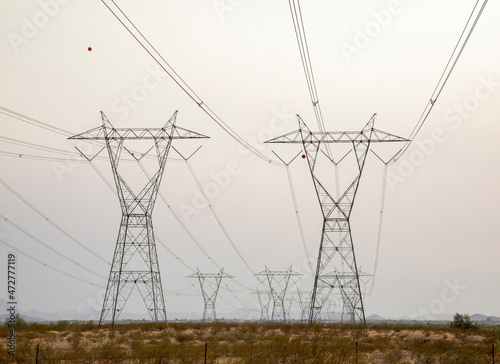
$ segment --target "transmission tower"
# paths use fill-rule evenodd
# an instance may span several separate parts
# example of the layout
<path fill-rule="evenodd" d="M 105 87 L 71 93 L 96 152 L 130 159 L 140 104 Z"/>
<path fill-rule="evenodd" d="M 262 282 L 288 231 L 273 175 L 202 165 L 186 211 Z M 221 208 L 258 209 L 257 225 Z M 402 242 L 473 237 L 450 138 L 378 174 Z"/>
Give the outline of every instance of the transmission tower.
<path fill-rule="evenodd" d="M 266 143 L 295 143 L 302 144 L 311 174 L 323 217 L 323 225 L 309 315 L 309 320 L 311 324 L 319 318 L 322 310 L 324 308 L 332 291 L 337 290 L 340 294 L 342 301 L 342 312 L 341 321 L 354 322 L 358 320 L 366 326 L 365 316 L 352 238 L 350 222 L 351 212 L 365 162 L 371 143 L 388 142 L 404 142 L 408 140 L 374 128 L 375 113 L 361 131 L 312 132 L 297 114 L 299 130 L 297 130 L 267 141 Z M 320 181 L 319 172 L 315 169 L 320 150 L 333 164 L 337 164 L 353 151 L 357 165 L 355 177 L 349 181 L 347 189 L 335 199 L 326 187 L 327 180 Z M 352 147 L 337 163 L 321 149 L 322 144 L 343 143 Z"/>
<path fill-rule="evenodd" d="M 285 299 L 286 307 L 286 316 L 288 321 L 291 322 L 292 318 L 291 315 L 293 306 L 295 301 L 295 297 L 290 297 Z"/>
<path fill-rule="evenodd" d="M 266 278 L 268 282 L 273 303 L 273 308 L 271 317 L 271 321 L 280 320 L 287 322 L 287 310 L 285 304 L 285 299 L 287 290 L 291 277 L 303 276 L 301 275 L 303 274 L 292 271 L 292 266 L 286 271 L 270 271 L 265 265 L 265 270 L 254 275 L 258 277 L 261 276 Z"/>
<path fill-rule="evenodd" d="M 330 322 L 335 322 L 342 321 L 343 307 L 342 299 L 338 300 L 340 299 L 333 297 L 334 295 L 333 293 L 326 302 L 325 302 L 320 314 L 317 318 L 318 321 L 327 323 Z M 336 292 L 335 296 L 336 295 L 340 296 L 340 294 Z M 342 309 L 340 311 L 339 307 Z"/>
<path fill-rule="evenodd" d="M 294 292 L 298 297 L 301 315 L 301 322 L 305 322 L 308 320 L 309 312 L 311 306 L 310 302 L 312 293 L 312 291 L 303 291 L 297 290 L 298 291 Z"/>
<path fill-rule="evenodd" d="M 252 294 L 256 294 L 258 298 L 261 309 L 261 315 L 260 320 L 261 322 L 268 321 L 269 321 L 269 308 L 271 300 L 271 292 L 269 291 L 265 291 L 257 290 L 253 292 L 252 293 Z"/>
<path fill-rule="evenodd" d="M 192 139 L 207 138 L 206 136 L 175 126 L 177 110 L 162 128 L 115 128 L 101 111 L 102 126 L 90 130 L 74 136 L 68 139 L 78 139 L 104 141 L 106 146 L 101 149 L 107 148 L 122 212 L 122 217 L 99 323 L 100 324 L 109 319 L 113 325 L 120 315 L 133 290 L 138 290 L 156 327 L 159 321 L 166 322 L 167 318 L 157 254 L 152 223 L 152 212 L 163 174 L 169 150 L 174 139 Z M 158 164 L 156 173 L 149 180 L 139 193 L 135 193 L 124 180 L 119 169 L 119 162 L 123 151 L 127 152 L 138 162 L 151 151 L 156 154 Z M 152 140 L 152 146 L 143 154 L 134 153 L 128 144 L 138 140 Z"/>
<path fill-rule="evenodd" d="M 197 268 L 197 273 L 191 274 L 185 278 L 197 278 L 200 284 L 204 301 L 204 308 L 202 320 L 203 322 L 210 321 L 217 321 L 216 313 L 215 304 L 218 293 L 222 279 L 229 278 L 234 278 L 234 277 L 224 273 L 222 268 L 219 273 L 201 273 Z"/>

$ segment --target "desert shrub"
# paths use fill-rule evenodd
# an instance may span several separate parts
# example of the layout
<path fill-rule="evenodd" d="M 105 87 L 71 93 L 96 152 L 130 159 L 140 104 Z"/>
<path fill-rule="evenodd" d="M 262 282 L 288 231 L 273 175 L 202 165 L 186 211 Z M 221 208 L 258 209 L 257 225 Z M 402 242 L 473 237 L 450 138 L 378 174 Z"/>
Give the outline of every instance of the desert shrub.
<path fill-rule="evenodd" d="M 19 313 L 18 312 L 15 316 L 15 322 L 16 328 L 19 328 L 27 325 L 28 324 L 26 320 L 19 315 Z M 10 322 L 9 317 L 7 317 L 4 322 L 4 326 L 8 327 L 8 326 Z"/>
<path fill-rule="evenodd" d="M 500 327 L 496 327 L 494 330 L 494 333 L 496 337 L 496 339 L 500 341 Z"/>
<path fill-rule="evenodd" d="M 465 330 L 478 328 L 478 326 L 472 322 L 471 321 L 469 315 L 467 314 L 461 315 L 463 314 L 456 313 L 452 322 L 450 322 L 450 327 L 453 328 L 457 328 Z"/>
<path fill-rule="evenodd" d="M 102 359 L 112 359 L 114 360 L 122 358 L 122 359 L 126 358 L 128 354 L 126 350 L 123 350 L 123 347 L 118 346 L 112 343 L 107 342 L 109 343 L 104 343 L 96 347 L 95 352 L 96 357 Z"/>
<path fill-rule="evenodd" d="M 195 335 L 191 334 L 192 333 L 181 332 L 177 334 L 174 337 L 177 342 L 182 343 L 193 341 L 195 340 Z"/>

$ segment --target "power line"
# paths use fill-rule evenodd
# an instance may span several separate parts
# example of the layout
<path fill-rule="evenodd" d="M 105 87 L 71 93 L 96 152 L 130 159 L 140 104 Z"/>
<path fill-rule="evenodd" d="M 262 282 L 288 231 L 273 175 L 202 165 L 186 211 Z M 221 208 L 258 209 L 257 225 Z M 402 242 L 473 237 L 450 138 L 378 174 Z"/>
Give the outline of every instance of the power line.
<path fill-rule="evenodd" d="M 0 141 L 10 144 L 31 148 L 39 150 L 47 151 L 53 153 L 60 154 L 81 155 L 78 153 L 74 152 L 56 148 L 45 146 L 38 144 L 32 143 L 11 138 L 2 136 L 0 136 Z"/>
<path fill-rule="evenodd" d="M 0 106 L 0 113 L 43 129 L 65 136 L 71 136 L 76 134 L 67 130 L 59 128 L 26 115 L 4 107 Z M 0 137 L 1 141 L 10 144 L 24 146 L 30 148 L 66 155 L 82 156 L 86 158 L 79 149 L 78 152 L 68 151 L 65 150 L 28 142 L 6 137 Z M 0 154 L 11 157 L 17 157 L 29 159 L 55 161 L 67 161 L 67 159 L 52 157 L 34 155 L 22 153 L 15 153 L 3 151 L 0 151 Z M 88 141 L 87 143 L 101 147 L 103 146 L 97 143 Z M 92 159 L 109 160 L 105 157 L 101 157 L 97 156 Z M 179 162 L 182 160 L 174 158 L 169 158 L 170 161 Z M 132 162 L 135 160 L 129 159 L 124 159 L 123 162 Z M 146 155 L 145 158 L 153 159 L 155 156 Z M 73 160 L 70 162 L 81 162 L 77 160 Z M 130 151 L 138 154 L 140 154 L 132 150 Z"/>
<path fill-rule="evenodd" d="M 66 136 L 74 134 L 64 129 L 55 127 L 52 125 L 33 118 L 21 113 L 0 106 L 0 112 L 8 116 L 52 132 Z M 45 146 L 38 144 L 26 142 L 19 140 L 0 136 L 1 141 L 8 143 L 61 154 L 77 155 L 81 156 L 81 153 L 72 152 Z M 5 155 L 10 157 L 14 157 L 39 160 L 56 161 L 66 161 L 66 159 L 60 158 L 40 156 L 21 153 L 13 153 L 0 151 L 0 155 Z M 71 259 L 54 250 L 26 231 L 6 218 L 4 220 L 10 223 L 18 229 L 29 236 L 67 260 L 73 261 Z M 158 237 L 156 237 L 160 244 L 182 264 L 193 273 L 195 271 L 177 255 Z M 90 161 L 91 165 L 98 174 L 116 195 L 113 187 L 98 168 Z M 35 208 L 12 189 L 9 189 L 20 199 L 33 209 Z M 183 293 L 164 290 L 165 292 L 172 293 L 176 295 L 181 295 Z M 51 225 L 53 223 L 42 215 Z M 192 236 L 191 232 L 186 232 Z M 181 222 L 177 215 L 176 218 Z M 40 214 L 40 211 L 34 210 Z M 100 276 L 106 278 L 103 276 L 94 272 Z M 103 157 L 99 159 L 107 159 Z M 171 158 L 171 160 L 176 160 Z M 169 207 L 171 206 L 167 203 Z M 172 210 L 174 214 L 176 213 Z"/>
<path fill-rule="evenodd" d="M 0 112 L 8 116 L 44 129 L 53 132 L 67 136 L 74 134 L 68 131 L 54 126 L 10 109 L 0 106 Z M 10 144 L 19 145 L 40 150 L 48 151 L 54 153 L 76 155 L 83 155 L 80 153 L 72 152 L 45 146 L 38 144 L 26 142 L 19 140 L 0 136 L 0 140 Z M 187 228 L 180 218 L 165 198 L 163 194 L 160 192 L 161 197 L 176 219 L 181 225 L 189 236 L 202 251 L 208 259 L 212 261 L 217 268 L 222 269 L 210 256 L 195 237 Z M 40 156 L 21 153 L 16 153 L 0 151 L 0 155 L 29 159 L 51 161 L 68 161 L 62 158 Z M 156 235 L 156 238 L 164 248 L 192 273 L 196 271 L 185 262 L 174 252 Z M 92 161 L 88 161 L 96 172 L 112 191 L 117 194 L 114 188 Z M 240 300 L 228 286 L 226 282 L 226 289 L 232 293 L 242 304 L 247 305 Z M 248 291 L 251 289 L 235 280 L 236 283 Z M 140 162 L 139 164 L 148 177 L 149 176 Z M 168 158 L 173 161 L 182 161 L 174 158 Z M 24 202 L 33 208 L 26 199 Z M 106 159 L 104 156 L 98 159 Z M 85 162 L 83 159 L 81 162 Z M 131 160 L 128 162 L 134 162 Z M 20 194 L 18 197 L 21 198 Z"/>
<path fill-rule="evenodd" d="M 176 220 L 178 221 L 181 226 L 191 239 L 202 252 L 218 269 L 223 269 L 213 259 L 203 247 L 199 242 L 195 236 L 189 230 L 185 224 L 181 219 L 167 200 L 164 195 L 160 190 L 159 195 L 161 199 L 169 209 L 173 215 Z M 149 174 L 141 162 L 137 162 L 143 171 L 145 175 L 149 178 L 151 178 Z M 188 269 L 193 273 L 197 272 L 194 269 L 190 268 Z"/>
<path fill-rule="evenodd" d="M 223 224 L 220 218 L 216 212 L 210 200 L 203 189 L 199 180 L 188 160 L 183 157 L 199 189 L 217 222 L 226 237 L 235 251 L 238 255 L 245 266 L 249 269 L 252 274 L 255 274 L 253 270 L 238 248 L 237 248 L 236 244 Z M 251 289 L 237 281 L 232 276 L 231 280 L 235 280 L 233 281 L 244 288 L 248 291 L 252 290 Z M 235 295 L 236 298 L 243 304 L 248 307 L 250 307 L 244 303 Z M 234 295 L 231 289 L 230 292 Z M 229 288 L 225 282 L 226 287 Z"/>
<path fill-rule="evenodd" d="M 481 0 L 477 0 L 464 28 L 446 65 L 425 108 L 410 135 L 407 142 L 402 147 L 389 161 L 385 161 L 372 150 L 376 156 L 384 165 L 384 170 L 382 191 L 382 195 L 380 204 L 379 221 L 377 236 L 375 259 L 371 286 L 368 295 L 372 293 L 374 286 L 378 265 L 379 256 L 381 241 L 385 200 L 386 196 L 387 180 L 387 173 L 388 167 L 396 162 L 407 150 L 426 121 L 436 101 L 442 92 L 464 49 L 475 27 L 487 4 L 488 0 L 484 1 L 476 17 L 464 40 L 464 37 L 475 12 Z"/>
<path fill-rule="evenodd" d="M 489 0 L 483 0 L 483 3 L 467 33 L 467 29 L 468 29 L 474 14 L 481 0 L 477 0 L 475 5 L 460 36 L 441 76 L 432 94 L 414 128 L 408 138 L 409 139 L 389 162 L 389 165 L 394 164 L 407 150 L 426 121 L 436 102 L 444 88 L 452 73 L 479 20 Z"/>
<path fill-rule="evenodd" d="M 0 113 L 4 114 L 10 117 L 15 118 L 19 120 L 27 123 L 47 130 L 67 137 L 71 135 L 69 131 L 56 127 L 46 123 L 44 123 L 38 120 L 27 116 L 4 107 L 0 106 Z"/>
<path fill-rule="evenodd" d="M 291 193 L 294 206 L 294 209 L 299 229 L 301 240 L 310 270 L 311 270 L 311 274 L 315 274 L 314 273 L 309 252 L 307 248 L 306 242 L 300 215 L 297 202 L 295 191 L 292 179 L 290 172 L 289 165 L 286 166 L 287 175 Z"/>
<path fill-rule="evenodd" d="M 59 256 L 73 264 L 101 278 L 106 279 L 106 277 L 98 273 L 84 265 L 60 252 L 33 235 L 12 221 L 2 214 L 0 212 L 0 218 L 15 228 L 22 233 L 38 243 L 51 251 L 55 254 Z"/>
<path fill-rule="evenodd" d="M 293 158 L 287 163 L 278 155 L 273 151 L 273 152 L 281 161 L 286 167 L 288 181 L 292 198 L 295 213 L 297 222 L 299 229 L 302 245 L 307 259 L 308 265 L 311 271 L 311 274 L 314 274 L 313 267 L 312 268 L 311 258 L 306 244 L 304 232 L 301 219 L 297 201 L 295 190 L 292 177 L 290 171 L 290 165 L 297 157 L 301 152 L 300 152 Z"/>
<path fill-rule="evenodd" d="M 101 288 L 106 288 L 105 286 L 83 279 L 69 273 L 65 271 L 55 267 L 41 260 L 36 258 L 31 255 L 8 243 L 1 239 L 0 238 L 0 243 L 12 249 L 33 260 L 40 264 L 41 264 L 59 273 L 74 279 L 93 286 Z M 184 296 L 193 296 L 193 293 L 183 293 L 180 291 L 172 291 L 164 290 L 162 291 L 171 295 Z M 106 277 L 99 275 L 100 276 L 106 278 Z"/>
<path fill-rule="evenodd" d="M 187 228 L 184 223 L 180 219 L 162 193 L 159 190 L 159 194 L 161 198 L 179 222 L 186 232 L 193 240 L 200 249 L 214 264 L 217 268 L 219 266 L 208 254 L 191 232 Z M 155 239 L 173 256 L 184 266 L 193 273 L 196 271 L 183 260 L 163 241 L 155 234 Z M 101 178 L 111 190 L 116 196 L 118 194 L 111 184 L 105 177 L 99 169 L 90 161 L 91 165 Z M 242 302 L 238 296 L 232 291 L 226 283 L 226 290 L 230 292 L 237 300 L 245 306 L 249 307 L 246 303 Z M 151 177 L 140 161 L 138 163 L 145 174 L 149 178 Z M 237 308 L 228 302 L 222 297 L 221 298 L 224 302 L 234 308 Z M 235 280 L 236 283 L 245 288 L 245 286 Z M 193 285 L 194 289 L 196 287 Z"/>
<path fill-rule="evenodd" d="M 163 194 L 159 191 L 160 197 L 189 236 L 197 246 L 203 253 L 218 269 L 222 269 L 220 265 L 216 262 L 213 259 L 189 230 L 187 227 L 174 210 Z M 241 303 L 245 306 L 249 307 L 246 303 L 242 302 L 238 296 L 234 294 L 234 290 L 231 290 L 227 284 L 228 283 L 224 283 L 228 291 Z M 245 289 L 246 291 L 250 291 L 251 289 L 241 283 L 233 277 L 230 279 L 237 284 Z M 193 177 L 199 186 L 201 186 L 197 177 L 193 170 L 191 168 L 189 164 L 190 169 Z M 140 161 L 138 162 L 145 175 L 149 178 L 149 174 Z M 193 272 L 195 271 L 190 267 L 185 264 L 183 264 L 187 267 Z M 171 250 L 167 246 L 162 243 L 166 249 Z M 207 204 L 211 205 L 211 201 L 207 200 Z M 189 161 L 185 158 L 186 163 Z M 247 261 L 242 258 L 245 263 Z M 224 227 L 221 228 L 225 231 Z M 237 251 L 238 252 L 237 248 L 234 246 Z M 215 217 L 218 219 L 218 216 Z"/>
<path fill-rule="evenodd" d="M 111 1 L 120 13 L 145 42 L 141 41 L 141 40 L 115 11 L 108 4 L 105 0 L 100 0 L 129 33 L 180 88 L 188 95 L 190 99 L 196 103 L 211 119 L 237 142 L 261 159 L 275 166 L 281 166 L 281 164 L 267 157 L 254 148 L 241 137 L 233 130 L 204 102 L 170 65 L 163 57 L 160 53 L 149 41 L 144 35 L 135 25 L 132 21 L 116 3 L 112 0 Z M 151 48 L 149 50 L 146 44 Z"/>
<path fill-rule="evenodd" d="M 311 100 L 316 118 L 320 131 L 324 132 L 325 128 L 319 100 L 311 61 L 309 53 L 309 49 L 305 32 L 301 9 L 299 0 L 288 0 L 293 22 L 294 28 L 298 46 L 304 71 Z"/>
<path fill-rule="evenodd" d="M 68 131 L 55 127 L 50 124 L 42 122 L 41 121 L 28 116 L 0 106 L 0 109 L 4 111 L 3 113 L 6 115 L 53 132 L 57 132 L 59 134 L 64 133 L 65 136 L 73 134 Z M 81 154 L 73 152 L 69 152 L 59 149 L 22 141 L 5 137 L 0 137 L 5 142 L 17 145 L 20 145 L 55 153 L 81 155 Z M 4 152 L 0 151 L 0 156 L 2 154 L 13 157 L 21 157 L 38 160 L 59 161 L 65 161 L 65 159 L 59 158 L 31 155 L 16 153 Z M 213 261 L 211 257 L 206 252 L 201 245 L 188 229 L 166 200 L 161 193 L 162 198 L 181 225 L 197 245 L 205 254 L 209 259 Z M 188 265 L 165 244 L 162 240 L 157 237 L 157 240 L 182 264 L 193 273 L 195 270 Z M 91 165 L 98 174 L 116 195 L 116 192 L 113 187 L 96 166 L 90 161 L 89 161 Z M 241 286 L 248 290 L 250 289 L 243 285 Z M 29 207 L 33 207 L 25 200 Z M 237 296 L 234 296 L 243 304 Z M 227 289 L 231 291 L 226 283 Z M 179 161 L 174 159 L 170 158 L 172 160 Z M 48 222 L 52 223 L 51 221 L 47 220 Z M 103 156 L 101 159 L 105 159 Z M 240 285 L 242 284 L 236 281 Z M 218 265 L 214 262 L 217 267 Z"/>
<path fill-rule="evenodd" d="M 191 272 L 195 272 L 195 270 L 186 263 L 176 254 L 155 234 L 155 239 L 158 240 L 163 247 L 183 265 Z M 90 161 L 89 163 L 96 172 L 116 196 L 118 194 L 117 193 L 115 189 L 112 185 L 105 177 L 100 170 L 96 167 L 94 163 Z"/>
<path fill-rule="evenodd" d="M 364 293 L 364 295 L 370 295 L 373 291 L 375 281 L 377 272 L 379 257 L 381 243 L 384 212 L 385 205 L 386 191 L 387 182 L 388 164 L 389 162 L 382 159 L 378 154 L 371 150 L 371 151 L 384 165 L 382 184 L 381 192 L 382 192 L 380 201 L 379 214 L 377 235 L 376 246 L 375 258 L 370 290 L 368 293 Z"/>
<path fill-rule="evenodd" d="M 101 288 L 105 288 L 104 286 L 91 282 L 73 275 L 55 267 L 38 259 L 27 253 L 20 250 L 19 248 L 15 247 L 1 239 L 0 238 L 0 243 L 14 250 L 35 261 L 59 273 L 67 276 L 87 284 Z"/>
<path fill-rule="evenodd" d="M 202 194 L 208 205 L 208 206 L 216 220 L 221 229 L 233 248 L 240 258 L 241 260 L 254 276 L 255 272 L 251 267 L 246 259 L 245 259 L 240 251 L 237 247 L 234 241 L 223 224 L 220 218 L 216 212 L 210 200 L 204 190 L 198 178 L 190 164 L 188 159 L 185 159 L 185 162 L 199 189 L 201 194 Z"/>
<path fill-rule="evenodd" d="M 34 160 L 45 161 L 50 161 L 67 162 L 67 159 L 64 158 L 50 157 L 36 155 L 21 153 L 10 152 L 4 151 L 0 151 L 0 155 L 13 158 L 17 158 Z M 80 163 L 84 161 L 73 161 Z"/>
<path fill-rule="evenodd" d="M 91 249 L 89 248 L 83 243 L 79 240 L 73 236 L 52 220 L 46 215 L 39 210 L 4 181 L 0 178 L 0 183 L 18 198 L 45 220 L 66 236 L 100 260 L 108 265 L 111 264 L 107 260 Z"/>
<path fill-rule="evenodd" d="M 369 295 L 372 293 L 375 281 L 378 266 L 380 247 L 381 243 L 382 231 L 384 211 L 385 203 L 385 199 L 387 180 L 387 173 L 388 167 L 387 163 L 384 163 L 383 183 L 382 186 L 382 193 L 380 205 L 379 222 L 377 237 L 376 248 L 375 260 L 374 265 L 374 270 L 372 276 L 372 282 L 370 290 Z"/>

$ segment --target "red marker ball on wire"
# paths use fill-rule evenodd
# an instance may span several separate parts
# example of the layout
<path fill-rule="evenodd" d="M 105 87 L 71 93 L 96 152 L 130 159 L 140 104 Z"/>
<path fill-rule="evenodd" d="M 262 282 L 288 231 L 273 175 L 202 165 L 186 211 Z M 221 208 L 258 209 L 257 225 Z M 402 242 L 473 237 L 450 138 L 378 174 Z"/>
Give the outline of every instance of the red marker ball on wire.
<path fill-rule="evenodd" d="M 92 47 L 88 47 L 88 51 L 92 51 Z"/>
<path fill-rule="evenodd" d="M 302 157 L 304 160 L 306 158 L 305 154 L 303 154 Z"/>

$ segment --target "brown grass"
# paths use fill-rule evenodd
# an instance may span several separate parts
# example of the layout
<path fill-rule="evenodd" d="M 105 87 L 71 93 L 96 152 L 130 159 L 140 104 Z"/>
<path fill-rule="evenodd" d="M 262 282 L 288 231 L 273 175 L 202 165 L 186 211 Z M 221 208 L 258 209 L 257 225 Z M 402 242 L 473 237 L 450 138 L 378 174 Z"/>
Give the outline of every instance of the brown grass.
<path fill-rule="evenodd" d="M 500 352 L 500 328 L 485 327 L 469 330 L 453 329 L 443 325 L 371 324 L 367 333 L 362 327 L 354 325 L 320 324 L 315 325 L 272 323 L 259 324 L 254 322 L 238 323 L 217 322 L 213 323 L 171 323 L 157 331 L 152 323 L 117 324 L 113 327 L 105 324 L 101 329 L 91 323 L 75 323 L 62 322 L 55 324 L 25 324 L 17 329 L 17 363 L 34 363 L 37 344 L 40 346 L 39 362 L 62 363 L 204 363 L 205 342 L 208 348 L 207 363 L 274 363 L 278 364 L 312 363 L 491 363 L 491 347 L 493 343 Z M 3 325 L 0 329 L 0 345 L 6 349 L 8 330 Z M 0 350 L 0 363 L 14 362 L 5 349 Z M 500 362 L 500 354 L 495 361 Z"/>

